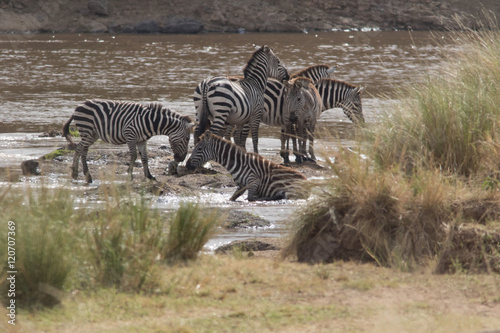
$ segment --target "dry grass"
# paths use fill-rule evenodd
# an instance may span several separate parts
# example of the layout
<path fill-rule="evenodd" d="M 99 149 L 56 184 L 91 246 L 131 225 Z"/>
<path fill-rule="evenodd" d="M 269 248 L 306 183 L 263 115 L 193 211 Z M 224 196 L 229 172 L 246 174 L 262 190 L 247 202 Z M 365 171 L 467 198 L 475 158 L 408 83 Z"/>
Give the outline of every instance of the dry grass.
<path fill-rule="evenodd" d="M 411 274 L 368 264 L 343 263 L 327 264 L 314 267 L 292 262 L 278 262 L 260 257 L 244 258 L 202 255 L 196 263 L 171 267 L 165 266 L 161 273 L 160 286 L 156 295 L 125 294 L 109 289 L 69 294 L 61 306 L 32 314 L 21 311 L 18 331 L 71 332 L 90 332 L 95 331 L 118 332 L 128 331 L 197 332 L 302 332 L 306 331 L 323 332 L 341 331 L 346 332 L 476 332 L 500 327 L 500 300 L 499 296 L 500 276 L 434 275 L 426 271 Z"/>
<path fill-rule="evenodd" d="M 301 261 L 312 263 L 345 260 L 373 261 L 382 266 L 411 270 L 437 256 L 441 265 L 437 272 L 453 272 L 461 269 L 470 272 L 500 272 L 500 231 L 498 227 L 500 146 L 500 34 L 497 24 L 491 20 L 488 29 L 458 32 L 453 36 L 463 51 L 446 58 L 440 71 L 408 85 L 401 90 L 398 104 L 381 116 L 379 122 L 359 133 L 355 140 L 354 152 L 348 149 L 327 152 L 331 177 L 319 185 L 323 188 L 316 201 L 310 204 L 297 219 L 291 242 L 284 251 L 284 255 L 294 255 Z M 485 228 L 478 228 L 475 224 L 493 221 Z M 467 193 L 475 193 L 474 199 Z"/>

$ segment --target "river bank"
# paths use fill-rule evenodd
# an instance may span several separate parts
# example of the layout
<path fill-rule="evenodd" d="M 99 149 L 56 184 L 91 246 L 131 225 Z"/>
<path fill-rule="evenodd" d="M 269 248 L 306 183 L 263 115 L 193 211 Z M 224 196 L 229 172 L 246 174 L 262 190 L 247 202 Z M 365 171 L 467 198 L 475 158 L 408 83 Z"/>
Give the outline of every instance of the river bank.
<path fill-rule="evenodd" d="M 0 32 L 52 32 L 79 33 L 83 32 L 142 33 L 267 32 L 297 32 L 370 29 L 386 31 L 393 30 L 441 30 L 458 28 L 456 17 L 462 18 L 465 27 L 476 27 L 484 10 L 496 15 L 500 15 L 500 3 L 494 0 L 475 1 L 459 0 L 447 2 L 432 0 L 382 1 L 375 0 L 354 2 L 345 0 L 336 1 L 320 0 L 278 0 L 274 1 L 254 0 L 237 0 L 226 3 L 216 0 L 202 2 L 149 0 L 140 2 L 129 0 L 95 0 L 87 1 L 63 0 L 38 1 L 32 0 L 1 0 L 0 5 Z"/>

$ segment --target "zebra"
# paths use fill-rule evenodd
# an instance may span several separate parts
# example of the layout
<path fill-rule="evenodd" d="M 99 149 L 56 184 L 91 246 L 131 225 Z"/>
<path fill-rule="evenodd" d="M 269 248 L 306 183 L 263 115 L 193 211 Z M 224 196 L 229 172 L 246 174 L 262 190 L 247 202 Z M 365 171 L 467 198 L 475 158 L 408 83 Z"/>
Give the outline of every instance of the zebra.
<path fill-rule="evenodd" d="M 246 152 L 243 148 L 207 131 L 200 139 L 186 163 L 186 167 L 189 171 L 200 167 L 209 160 L 213 160 L 225 167 L 231 174 L 237 185 L 237 191 L 231 196 L 230 200 L 234 201 L 248 189 L 248 201 L 263 200 L 300 199 L 307 199 L 309 196 L 309 189 L 307 185 L 307 179 L 302 173 L 287 167 L 279 165 L 270 161 L 255 153 Z"/>
<path fill-rule="evenodd" d="M 314 90 L 310 85 L 308 89 L 310 94 L 306 96 L 306 106 L 300 120 L 292 128 L 290 136 L 299 136 L 299 152 L 303 159 L 313 161 L 317 160 L 314 154 L 314 132 L 316 123 L 322 112 L 335 107 L 341 107 L 345 115 L 356 125 L 361 125 L 365 122 L 362 110 L 361 98 L 360 97 L 362 91 L 360 87 L 339 80 L 328 78 L 324 78 L 314 82 Z M 309 141 L 309 159 L 307 156 L 305 147 L 308 139 Z M 322 106 L 320 111 L 316 108 L 320 97 Z"/>
<path fill-rule="evenodd" d="M 302 109 L 291 114 L 290 128 L 286 128 L 286 133 L 282 137 L 282 156 L 285 164 L 289 164 L 289 149 L 283 150 L 285 143 L 288 146 L 289 137 L 291 137 L 293 142 L 293 150 L 296 157 L 296 162 L 300 164 L 302 160 L 308 160 L 306 149 L 306 142 L 309 137 L 309 147 L 310 159 L 315 160 L 313 145 L 313 135 L 317 120 L 321 115 L 323 104 L 321 96 L 311 80 L 305 77 L 297 77 L 289 81 L 293 85 L 302 88 L 302 93 L 304 97 L 303 107 Z M 297 136 L 299 140 L 299 148 L 297 153 L 295 139 Z"/>
<path fill-rule="evenodd" d="M 280 126 L 282 135 L 281 140 L 281 155 L 283 156 L 285 149 L 285 142 L 289 143 L 285 138 L 290 132 L 285 129 L 293 127 L 292 121 L 301 111 L 304 107 L 304 93 L 301 85 L 290 84 L 288 80 L 281 82 L 275 79 L 270 78 L 267 82 L 264 97 L 264 110 L 262 114 L 261 123 L 270 126 Z M 246 138 L 242 138 L 241 134 L 242 130 L 236 129 L 232 126 L 227 126 L 223 136 L 229 140 L 233 136 L 236 144 L 243 147 L 245 142 Z M 230 79 L 236 81 L 242 78 L 238 77 L 231 77 Z M 298 153 L 295 148 L 294 152 L 298 157 Z M 295 140 L 294 147 L 296 147 Z"/>
<path fill-rule="evenodd" d="M 151 103 L 144 105 L 138 103 L 101 100 L 88 100 L 76 107 L 73 114 L 63 127 L 63 134 L 70 145 L 74 145 L 69 132 L 70 123 L 74 119 L 82 140 L 76 146 L 72 167 L 72 179 L 78 179 L 78 164 L 81 156 L 83 169 L 88 184 L 93 182 L 87 164 L 87 153 L 90 146 L 99 138 L 105 142 L 117 145 L 127 143 L 131 158 L 128 172 L 131 178 L 134 164 L 137 157 L 136 145 L 141 157 L 145 177 L 155 180 L 149 171 L 146 147 L 148 139 L 155 135 L 168 135 L 174 155 L 174 166 L 186 158 L 191 129 L 195 125 L 189 116 L 183 116 L 172 111 L 159 103 Z"/>
<path fill-rule="evenodd" d="M 345 115 L 354 123 L 359 125 L 365 122 L 362 109 L 362 105 L 360 96 L 362 91 L 361 87 L 350 84 L 336 79 L 324 78 L 314 83 L 315 86 L 322 98 L 323 102 L 323 111 L 333 108 L 338 107 L 342 108 Z"/>
<path fill-rule="evenodd" d="M 289 74 L 278 58 L 268 46 L 264 45 L 255 51 L 243 70 L 244 78 L 237 80 L 225 77 L 215 77 L 204 80 L 197 87 L 193 96 L 198 122 L 195 132 L 195 144 L 197 143 L 201 134 L 206 131 L 212 121 L 209 131 L 216 134 L 222 134 L 225 124 L 235 125 L 241 129 L 241 137 L 246 139 L 251 129 L 254 153 L 258 153 L 258 131 L 264 106 L 264 93 L 268 76 L 280 80 L 289 80 Z M 241 138 L 240 144 L 244 143 Z"/>
<path fill-rule="evenodd" d="M 316 65 L 310 66 L 291 75 L 290 74 L 290 79 L 300 77 L 304 77 L 309 78 L 312 82 L 316 82 L 324 78 L 329 78 L 333 74 L 337 67 L 331 67 L 327 65 L 322 64 L 320 65 Z"/>

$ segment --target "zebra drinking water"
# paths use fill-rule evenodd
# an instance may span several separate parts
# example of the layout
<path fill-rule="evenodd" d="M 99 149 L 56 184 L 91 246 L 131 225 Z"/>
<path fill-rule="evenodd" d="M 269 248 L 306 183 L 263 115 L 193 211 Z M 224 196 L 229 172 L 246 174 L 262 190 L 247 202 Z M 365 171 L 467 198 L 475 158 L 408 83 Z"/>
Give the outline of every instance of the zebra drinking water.
<path fill-rule="evenodd" d="M 147 105 L 130 102 L 104 101 L 91 100 L 85 102 L 77 107 L 73 114 L 63 127 L 63 134 L 69 143 L 73 144 L 69 131 L 70 122 L 74 119 L 81 138 L 76 147 L 72 168 L 72 177 L 77 180 L 78 174 L 78 164 L 81 156 L 83 170 L 87 183 L 93 183 L 87 164 L 87 155 L 89 147 L 99 138 L 105 142 L 115 144 L 128 144 L 131 158 L 128 172 L 132 178 L 133 167 L 137 156 L 136 146 L 140 153 L 145 177 L 154 179 L 149 170 L 146 146 L 148 139 L 155 135 L 168 135 L 174 155 L 174 159 L 177 163 L 183 161 L 187 154 L 191 128 L 195 125 L 190 117 L 177 114 L 159 103 L 151 103 Z"/>
<path fill-rule="evenodd" d="M 361 88 L 336 79 L 325 78 L 317 81 L 313 84 L 320 96 L 316 95 L 314 91 L 310 90 L 314 100 L 320 97 L 322 101 L 322 107 L 320 112 L 313 109 L 304 110 L 310 114 L 304 116 L 307 120 L 299 123 L 298 127 L 305 126 L 297 129 L 299 133 L 299 150 L 303 156 L 306 156 L 306 151 L 305 149 L 307 140 L 309 140 L 309 156 L 310 160 L 315 161 L 314 148 L 314 134 L 316 122 L 324 111 L 333 108 L 338 107 L 342 108 L 344 113 L 354 124 L 359 125 L 364 124 L 364 119 L 360 95 L 361 95 Z"/>
<path fill-rule="evenodd" d="M 306 199 L 309 195 L 309 190 L 306 183 L 307 179 L 303 174 L 288 167 L 282 166 L 265 159 L 258 154 L 245 152 L 242 148 L 210 132 L 206 132 L 195 147 L 190 157 L 187 161 L 186 166 L 187 170 L 193 170 L 200 167 L 209 160 L 213 160 L 225 167 L 231 174 L 238 187 L 235 193 L 231 196 L 230 200 L 234 201 L 248 189 L 248 201 L 263 200 L 298 199 Z"/>
<path fill-rule="evenodd" d="M 288 80 L 289 76 L 287 71 L 278 58 L 269 47 L 265 45 L 255 51 L 243 71 L 245 76 L 239 80 L 232 80 L 226 77 L 215 77 L 205 80 L 198 85 L 193 96 L 198 122 L 195 133 L 195 143 L 199 141 L 199 136 L 207 130 L 211 122 L 210 131 L 215 134 L 222 134 L 226 124 L 235 125 L 241 130 L 242 137 L 246 138 L 251 129 L 254 152 L 258 153 L 258 131 L 264 106 L 264 94 L 268 77 L 275 78 L 279 80 Z M 245 126 L 248 122 L 250 126 Z"/>
<path fill-rule="evenodd" d="M 361 96 L 362 89 L 358 86 L 353 85 L 339 80 L 326 78 L 327 79 L 322 79 L 314 83 L 315 86 L 322 98 L 323 102 L 323 111 L 333 108 L 339 107 L 343 109 L 344 114 L 355 124 L 361 124 L 365 122 L 362 109 Z"/>

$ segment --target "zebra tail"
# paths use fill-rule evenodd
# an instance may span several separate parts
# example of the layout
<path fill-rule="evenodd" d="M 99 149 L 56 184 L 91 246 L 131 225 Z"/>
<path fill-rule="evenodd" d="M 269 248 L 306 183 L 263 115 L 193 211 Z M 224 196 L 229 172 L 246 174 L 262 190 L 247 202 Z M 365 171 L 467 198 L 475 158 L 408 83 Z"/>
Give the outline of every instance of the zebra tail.
<path fill-rule="evenodd" d="M 68 143 L 68 149 L 75 149 L 76 146 L 72 139 L 69 128 L 70 126 L 70 124 L 74 117 L 74 115 L 72 115 L 68 121 L 67 121 L 63 127 L 63 135 L 66 139 Z"/>
<path fill-rule="evenodd" d="M 199 122 L 198 129 L 198 133 L 196 133 L 196 139 L 199 140 L 199 138 L 202 134 L 206 132 L 210 126 L 210 123 L 208 117 L 208 107 L 207 98 L 208 88 L 208 84 L 205 84 L 203 88 L 202 95 L 202 105 L 201 110 L 199 110 L 198 118 Z"/>

